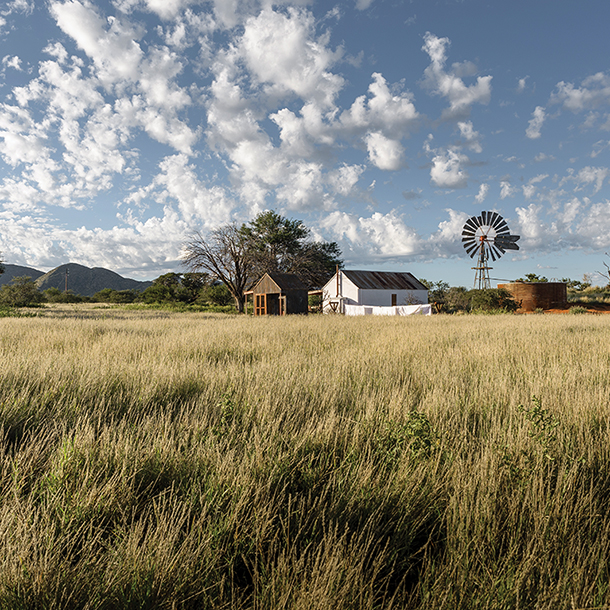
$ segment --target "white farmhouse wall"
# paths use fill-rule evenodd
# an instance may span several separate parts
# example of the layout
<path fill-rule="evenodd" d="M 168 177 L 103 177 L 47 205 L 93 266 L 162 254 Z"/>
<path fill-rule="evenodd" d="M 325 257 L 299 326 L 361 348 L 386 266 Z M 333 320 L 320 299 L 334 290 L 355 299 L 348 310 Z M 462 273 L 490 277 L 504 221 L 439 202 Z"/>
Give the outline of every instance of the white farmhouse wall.
<path fill-rule="evenodd" d="M 428 302 L 428 291 L 406 290 L 384 290 L 380 289 L 374 290 L 368 290 L 362 289 L 359 296 L 360 300 L 357 305 L 388 306 L 392 306 L 392 294 L 396 294 L 396 305 L 425 304 Z"/>
<path fill-rule="evenodd" d="M 396 294 L 396 305 L 428 304 L 428 290 L 372 289 L 360 289 L 346 276 L 340 271 L 339 278 L 335 275 L 323 288 L 323 311 L 330 311 L 330 303 L 334 301 L 334 305 L 339 312 L 343 313 L 343 305 L 392 306 L 392 294 Z"/>
<path fill-rule="evenodd" d="M 329 300 L 335 300 L 337 296 L 342 297 L 342 303 L 352 304 L 355 305 L 359 304 L 359 293 L 361 292 L 355 284 L 340 272 L 338 291 L 337 288 L 337 279 L 336 274 L 323 288 L 323 301 L 325 309 Z"/>

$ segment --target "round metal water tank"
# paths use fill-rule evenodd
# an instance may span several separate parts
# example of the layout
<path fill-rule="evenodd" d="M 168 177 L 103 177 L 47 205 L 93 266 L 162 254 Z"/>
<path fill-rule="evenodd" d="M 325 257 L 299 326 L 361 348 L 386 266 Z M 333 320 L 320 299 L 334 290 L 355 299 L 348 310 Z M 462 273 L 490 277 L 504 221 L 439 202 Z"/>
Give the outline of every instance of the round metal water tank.
<path fill-rule="evenodd" d="M 530 312 L 539 309 L 560 309 L 567 308 L 567 287 L 566 283 L 560 282 L 516 282 L 507 284 L 498 284 L 498 288 L 506 289 L 520 305 L 519 312 Z"/>

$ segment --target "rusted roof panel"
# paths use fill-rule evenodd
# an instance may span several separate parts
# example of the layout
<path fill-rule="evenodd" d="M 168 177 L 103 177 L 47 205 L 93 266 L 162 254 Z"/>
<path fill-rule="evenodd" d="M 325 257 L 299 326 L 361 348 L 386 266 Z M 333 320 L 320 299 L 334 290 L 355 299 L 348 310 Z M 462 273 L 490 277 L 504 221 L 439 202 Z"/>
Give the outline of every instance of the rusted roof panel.
<path fill-rule="evenodd" d="M 406 272 L 387 272 L 365 271 L 342 270 L 342 273 L 360 289 L 391 290 L 428 290 L 425 286 L 410 273 Z"/>

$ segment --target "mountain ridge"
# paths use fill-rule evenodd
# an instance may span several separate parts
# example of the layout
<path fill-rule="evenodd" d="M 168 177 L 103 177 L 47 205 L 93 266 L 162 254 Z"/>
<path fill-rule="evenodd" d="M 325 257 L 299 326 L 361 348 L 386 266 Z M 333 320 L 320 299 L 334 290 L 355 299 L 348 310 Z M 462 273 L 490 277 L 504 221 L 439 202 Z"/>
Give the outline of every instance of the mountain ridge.
<path fill-rule="evenodd" d="M 67 288 L 75 294 L 83 296 L 92 296 L 101 290 L 108 288 L 114 290 L 135 290 L 142 291 L 153 283 L 149 281 L 140 281 L 124 277 L 113 271 L 99 267 L 91 268 L 75 263 L 66 263 L 55 268 L 46 273 L 32 268 L 4 263 L 5 271 L 0 277 L 0 286 L 8 283 L 15 277 L 26 275 L 32 277 L 41 291 L 51 288 L 56 288 L 64 292 L 66 285 L 66 271 L 67 273 Z"/>

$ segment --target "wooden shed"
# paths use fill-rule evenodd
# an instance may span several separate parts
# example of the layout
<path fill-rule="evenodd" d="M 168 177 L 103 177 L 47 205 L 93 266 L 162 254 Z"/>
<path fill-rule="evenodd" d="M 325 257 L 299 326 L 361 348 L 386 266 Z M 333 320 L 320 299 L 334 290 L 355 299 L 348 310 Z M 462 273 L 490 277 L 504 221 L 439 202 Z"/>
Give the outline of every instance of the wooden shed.
<path fill-rule="evenodd" d="M 254 307 L 254 315 L 308 314 L 308 289 L 296 275 L 279 273 L 266 273 L 246 295 L 251 294 Z"/>

